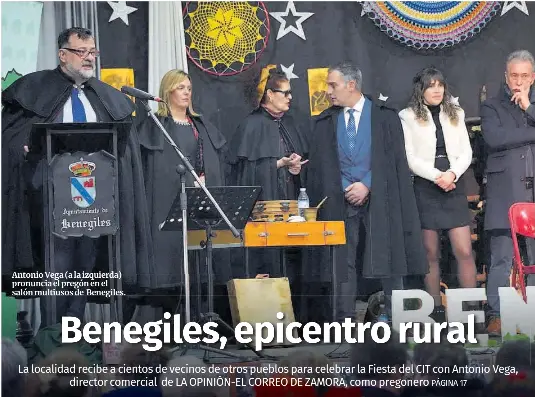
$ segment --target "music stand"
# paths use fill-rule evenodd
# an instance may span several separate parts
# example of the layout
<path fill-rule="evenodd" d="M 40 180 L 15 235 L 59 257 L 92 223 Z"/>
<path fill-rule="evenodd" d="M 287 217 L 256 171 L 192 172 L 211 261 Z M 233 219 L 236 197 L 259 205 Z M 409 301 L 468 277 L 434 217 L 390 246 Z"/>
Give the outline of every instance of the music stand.
<path fill-rule="evenodd" d="M 188 159 L 181 151 L 152 110 L 147 101 L 140 101 L 145 108 L 149 116 L 164 135 L 164 139 L 171 145 L 182 163 L 182 166 L 177 166 L 177 171 L 180 175 L 181 185 L 180 193 L 181 209 L 185 215 L 187 207 L 187 199 L 185 191 L 185 175 L 188 170 L 195 180 L 206 194 L 209 200 L 213 205 L 227 225 L 235 238 L 240 237 L 240 233 L 230 221 L 225 213 L 221 209 L 218 202 L 214 199 L 210 191 L 204 185 L 198 174 L 195 172 L 194 168 Z M 186 321 L 190 322 L 190 306 L 189 283 L 189 265 L 188 256 L 187 233 L 187 216 L 184 215 L 185 219 L 183 223 L 183 263 L 186 307 L 185 308 Z M 152 97 L 147 99 L 153 100 L 155 98 Z M 166 103 L 159 99 L 160 102 Z"/>
<path fill-rule="evenodd" d="M 234 328 L 222 320 L 218 314 L 214 312 L 214 277 L 212 261 L 212 244 L 213 230 L 228 230 L 228 226 L 224 223 L 218 211 L 212 204 L 202 188 L 186 187 L 187 203 L 187 214 L 188 230 L 205 230 L 207 240 L 200 245 L 206 250 L 206 263 L 208 275 L 208 313 L 200 313 L 201 322 L 215 321 L 221 324 L 234 334 Z M 237 229 L 241 231 L 243 240 L 243 231 L 262 189 L 258 186 L 228 186 L 224 187 L 209 187 L 214 198 L 219 204 L 224 213 L 228 214 L 228 218 Z M 160 226 L 160 231 L 182 231 L 182 214 L 180 192 L 176 197 L 166 219 Z M 206 352 L 212 352 L 233 357 L 237 355 L 222 351 L 208 346 L 199 345 Z M 263 353 L 256 351 L 251 342 L 246 345 L 260 358 L 269 358 Z"/>

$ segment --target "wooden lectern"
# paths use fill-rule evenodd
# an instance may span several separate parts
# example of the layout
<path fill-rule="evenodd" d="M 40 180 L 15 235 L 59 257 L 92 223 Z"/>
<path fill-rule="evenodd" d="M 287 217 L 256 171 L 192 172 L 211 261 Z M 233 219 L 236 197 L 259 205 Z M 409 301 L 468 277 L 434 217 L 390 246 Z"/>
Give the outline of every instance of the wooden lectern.
<path fill-rule="evenodd" d="M 31 132 L 29 150 L 27 160 L 37 166 L 33 179 L 35 185 L 42 188 L 44 264 L 46 272 L 55 273 L 55 254 L 54 243 L 56 238 L 74 238 L 84 236 L 95 238 L 107 235 L 108 263 L 110 272 L 121 272 L 120 249 L 119 188 L 118 159 L 124 154 L 131 125 L 127 122 L 112 122 L 108 123 L 42 123 L 34 124 Z M 122 323 L 122 297 L 111 294 L 112 317 Z M 47 323 L 52 324 L 57 320 L 56 295 L 47 295 L 48 314 Z M 121 279 L 109 278 L 110 289 L 122 290 Z"/>

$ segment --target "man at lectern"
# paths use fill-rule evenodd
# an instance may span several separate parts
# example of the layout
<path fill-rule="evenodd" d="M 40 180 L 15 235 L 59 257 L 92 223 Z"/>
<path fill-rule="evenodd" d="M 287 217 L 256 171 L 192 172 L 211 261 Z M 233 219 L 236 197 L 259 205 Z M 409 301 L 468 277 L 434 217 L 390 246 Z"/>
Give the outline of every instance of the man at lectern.
<path fill-rule="evenodd" d="M 124 94 L 95 78 L 95 60 L 99 56 L 91 30 L 75 27 L 63 31 L 58 38 L 58 48 L 59 66 L 55 69 L 31 73 L 19 79 L 2 93 L 2 191 L 2 262 L 3 276 L 11 276 L 13 271 L 43 271 L 43 240 L 42 230 L 43 208 L 41 188 L 41 170 L 44 163 L 33 161 L 28 149 L 29 136 L 33 123 L 78 123 L 131 121 L 134 105 Z M 130 133 L 125 151 L 118 160 L 119 168 L 121 254 L 123 286 L 149 287 L 152 256 L 143 179 L 137 134 Z M 87 237 L 65 239 L 55 238 L 55 273 L 73 270 L 91 272 L 95 266 L 97 254 L 97 241 Z M 62 316 L 84 317 L 86 296 L 57 297 L 56 302 L 57 317 L 52 323 L 60 322 Z M 51 309 L 41 304 L 43 322 L 47 318 L 46 311 Z"/>

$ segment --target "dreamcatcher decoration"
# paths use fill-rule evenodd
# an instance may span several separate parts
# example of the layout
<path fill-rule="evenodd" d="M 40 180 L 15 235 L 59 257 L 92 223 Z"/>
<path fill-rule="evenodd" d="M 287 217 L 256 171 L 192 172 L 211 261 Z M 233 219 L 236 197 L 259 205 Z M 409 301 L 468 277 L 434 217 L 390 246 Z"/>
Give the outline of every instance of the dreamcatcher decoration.
<path fill-rule="evenodd" d="M 370 2 L 366 1 L 361 3 L 365 14 L 387 35 L 405 45 L 420 50 L 434 50 L 454 46 L 471 38 L 479 33 L 499 11 L 501 7 L 500 2 L 494 1 L 459 2 L 455 1 L 440 1 L 436 2 L 414 1 Z"/>
<path fill-rule="evenodd" d="M 259 60 L 268 43 L 270 31 L 269 15 L 263 2 L 188 2 L 183 10 L 186 47 L 187 54 L 191 61 L 202 70 L 213 75 L 226 76 L 238 74 L 249 68 Z"/>

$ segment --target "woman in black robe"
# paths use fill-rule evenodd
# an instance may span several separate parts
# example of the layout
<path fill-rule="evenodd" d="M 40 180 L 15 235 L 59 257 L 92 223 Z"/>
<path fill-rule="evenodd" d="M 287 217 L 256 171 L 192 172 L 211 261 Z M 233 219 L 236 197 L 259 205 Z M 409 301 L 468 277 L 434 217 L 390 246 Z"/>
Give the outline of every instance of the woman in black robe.
<path fill-rule="evenodd" d="M 143 121 L 138 128 L 140 140 L 152 239 L 154 247 L 154 259 L 157 290 L 152 292 L 161 295 L 177 295 L 172 289 L 183 286 L 183 264 L 182 232 L 160 231 L 159 226 L 166 218 L 174 200 L 180 190 L 180 176 L 177 172 L 177 166 L 182 163 L 173 147 L 165 141 L 165 137 L 151 118 Z M 223 168 L 220 159 L 226 144 L 224 136 L 202 116 L 193 111 L 191 102 L 192 94 L 192 84 L 189 76 L 181 70 L 171 70 L 164 75 L 160 85 L 159 95 L 165 103 L 159 103 L 156 116 L 178 146 L 182 153 L 187 157 L 197 173 L 207 186 L 223 186 Z M 228 259 L 214 267 L 216 277 L 224 282 L 231 278 Z M 186 186 L 193 186 L 196 182 L 191 174 L 186 172 Z M 190 254 L 190 274 L 194 275 L 193 268 L 194 257 Z M 213 257 L 214 264 L 219 261 L 217 249 Z M 200 260 L 200 268 L 204 269 L 204 261 Z"/>
<path fill-rule="evenodd" d="M 263 201 L 272 200 L 296 200 L 301 186 L 300 178 L 301 166 L 307 162 L 303 158 L 306 151 L 306 142 L 292 117 L 287 114 L 290 108 L 292 96 L 290 83 L 285 74 L 272 68 L 268 76 L 260 103 L 239 125 L 230 143 L 230 153 L 232 161 L 232 177 L 239 186 L 262 186 L 262 190 L 259 200 Z"/>
<path fill-rule="evenodd" d="M 259 104 L 239 125 L 230 143 L 229 148 L 231 163 L 231 179 L 237 186 L 262 186 L 259 201 L 278 200 L 297 200 L 301 183 L 301 168 L 308 160 L 304 160 L 307 150 L 306 140 L 291 117 L 287 113 L 290 108 L 292 94 L 289 80 L 284 73 L 273 68 L 269 73 Z M 281 249 L 251 249 L 249 259 L 251 275 L 266 273 L 275 277 L 281 274 Z M 288 257 L 289 262 L 294 261 Z"/>

